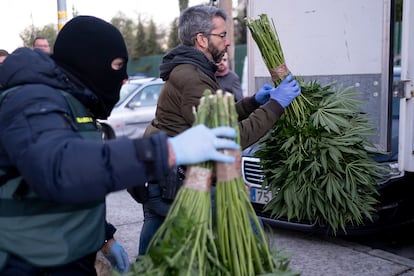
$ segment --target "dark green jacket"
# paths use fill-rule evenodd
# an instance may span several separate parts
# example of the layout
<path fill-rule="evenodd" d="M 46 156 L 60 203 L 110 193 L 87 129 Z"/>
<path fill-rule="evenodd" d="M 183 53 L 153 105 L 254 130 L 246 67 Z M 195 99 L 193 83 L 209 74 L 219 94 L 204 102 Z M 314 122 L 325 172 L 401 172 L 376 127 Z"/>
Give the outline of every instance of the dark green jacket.
<path fill-rule="evenodd" d="M 105 231 L 106 227 L 105 216 L 105 200 L 84 204 L 64 204 L 42 199 L 30 188 L 14 167 L 7 170 L 0 168 L 0 176 L 2 180 L 0 188 L 0 270 L 7 260 L 9 254 L 13 254 L 33 265 L 41 267 L 46 267 L 66 264 L 90 254 L 98 251 L 102 246 L 105 239 Z M 79 132 L 84 139 L 95 140 L 102 140 L 102 135 L 93 119 L 83 105 L 71 95 L 61 91 L 72 111 L 73 118 Z"/>

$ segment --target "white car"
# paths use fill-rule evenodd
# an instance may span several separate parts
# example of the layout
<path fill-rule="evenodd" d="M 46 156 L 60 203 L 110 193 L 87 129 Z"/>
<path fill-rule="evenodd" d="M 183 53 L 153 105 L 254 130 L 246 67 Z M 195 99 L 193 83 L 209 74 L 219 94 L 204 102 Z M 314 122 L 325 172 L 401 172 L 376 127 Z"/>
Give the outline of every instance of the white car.
<path fill-rule="evenodd" d="M 138 138 L 142 137 L 146 127 L 154 117 L 158 99 L 160 93 L 164 83 L 165 82 L 158 78 L 140 78 L 136 79 L 131 79 L 121 87 L 120 99 L 115 106 L 107 120 L 101 120 L 100 123 L 105 130 L 107 137 L 109 138 L 125 136 L 129 138 Z"/>

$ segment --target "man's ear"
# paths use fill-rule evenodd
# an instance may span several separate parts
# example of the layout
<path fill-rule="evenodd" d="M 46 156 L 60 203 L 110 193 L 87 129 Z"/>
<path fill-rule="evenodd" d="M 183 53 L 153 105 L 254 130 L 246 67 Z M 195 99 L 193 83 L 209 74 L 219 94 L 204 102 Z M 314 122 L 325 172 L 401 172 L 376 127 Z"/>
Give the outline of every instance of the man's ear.
<path fill-rule="evenodd" d="M 200 33 L 199 32 L 196 36 L 195 43 L 196 48 L 197 48 L 203 51 L 203 50 L 208 48 L 208 38 L 204 35 Z"/>

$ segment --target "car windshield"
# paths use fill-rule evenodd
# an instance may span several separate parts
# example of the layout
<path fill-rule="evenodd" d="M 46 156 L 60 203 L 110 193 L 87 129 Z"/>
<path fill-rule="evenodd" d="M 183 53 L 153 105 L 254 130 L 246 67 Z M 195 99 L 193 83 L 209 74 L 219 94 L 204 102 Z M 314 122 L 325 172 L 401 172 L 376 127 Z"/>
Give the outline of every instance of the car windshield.
<path fill-rule="evenodd" d="M 114 106 L 117 106 L 121 104 L 130 94 L 141 86 L 142 86 L 142 83 L 126 83 L 122 85 L 120 92 L 120 98 L 116 105 Z"/>

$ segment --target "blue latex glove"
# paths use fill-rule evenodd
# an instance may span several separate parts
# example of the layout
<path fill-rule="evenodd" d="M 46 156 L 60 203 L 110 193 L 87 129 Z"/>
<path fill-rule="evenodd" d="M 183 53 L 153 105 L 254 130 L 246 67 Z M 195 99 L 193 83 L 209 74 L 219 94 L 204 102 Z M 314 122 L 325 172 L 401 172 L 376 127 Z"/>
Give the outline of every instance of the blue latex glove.
<path fill-rule="evenodd" d="M 112 267 L 113 267 L 120 272 L 123 273 L 127 272 L 129 269 L 129 264 L 130 266 L 128 255 L 126 251 L 122 245 L 120 245 L 116 240 L 110 249 L 109 252 L 106 256 L 107 258 L 111 263 Z"/>
<path fill-rule="evenodd" d="M 203 125 L 198 125 L 193 127 L 174 137 L 168 139 L 172 146 L 176 157 L 176 165 L 190 164 L 194 164 L 210 160 L 221 162 L 231 163 L 235 161 L 234 157 L 225 154 L 218 151 L 218 149 L 238 149 L 239 145 L 235 142 L 226 138 L 235 138 L 237 134 L 234 128 L 228 127 L 219 127 L 210 129 Z"/>
<path fill-rule="evenodd" d="M 275 100 L 281 104 L 283 108 L 286 108 L 296 97 L 300 95 L 301 91 L 300 85 L 299 84 L 295 79 L 294 81 L 292 74 L 288 74 L 286 78 L 275 88 L 270 91 L 270 98 Z"/>
<path fill-rule="evenodd" d="M 268 84 L 265 84 L 254 96 L 256 101 L 261 105 L 265 104 L 269 99 L 270 97 L 270 92 L 274 87 Z"/>

